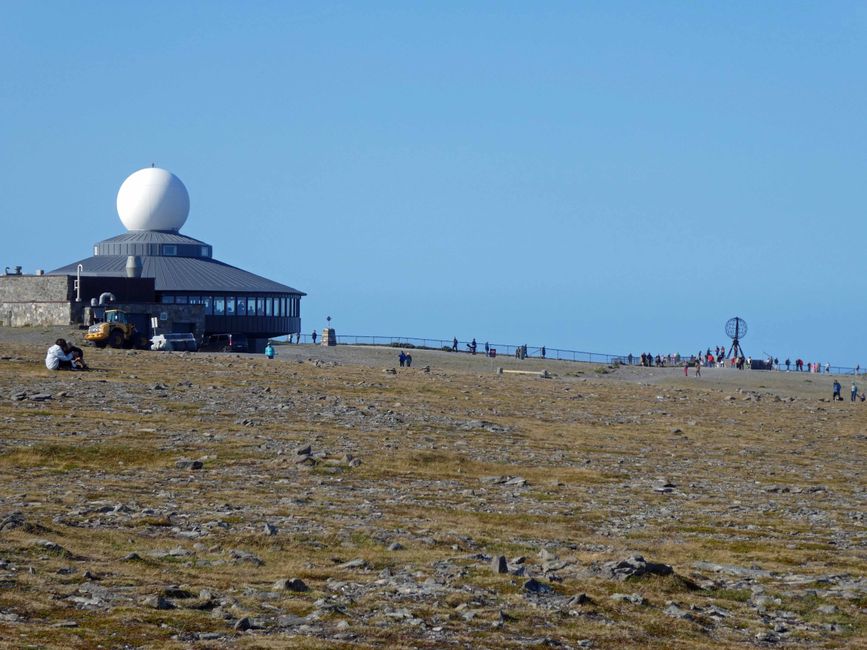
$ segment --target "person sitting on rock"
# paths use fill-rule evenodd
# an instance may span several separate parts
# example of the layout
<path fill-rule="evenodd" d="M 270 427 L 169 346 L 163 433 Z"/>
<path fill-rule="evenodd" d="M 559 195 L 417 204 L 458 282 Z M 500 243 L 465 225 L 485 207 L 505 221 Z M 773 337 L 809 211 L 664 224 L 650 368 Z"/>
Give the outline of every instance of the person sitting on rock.
<path fill-rule="evenodd" d="M 67 351 L 67 344 L 64 339 L 60 338 L 56 340 L 55 344 L 49 347 L 45 361 L 46 368 L 50 370 L 68 369 L 69 370 L 73 369 L 73 363 L 74 357 L 73 353 Z"/>

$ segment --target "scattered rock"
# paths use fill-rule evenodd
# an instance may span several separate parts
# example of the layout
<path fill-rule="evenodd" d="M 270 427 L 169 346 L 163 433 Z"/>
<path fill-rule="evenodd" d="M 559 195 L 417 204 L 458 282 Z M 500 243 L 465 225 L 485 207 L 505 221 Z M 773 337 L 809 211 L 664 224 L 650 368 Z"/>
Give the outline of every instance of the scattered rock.
<path fill-rule="evenodd" d="M 631 594 L 615 593 L 609 598 L 617 602 L 626 602 L 631 603 L 637 605 L 641 605 L 645 604 L 645 599 L 641 595 L 636 593 Z"/>
<path fill-rule="evenodd" d="M 664 576 L 671 575 L 673 571 L 672 567 L 668 565 L 659 563 L 648 562 L 640 555 L 634 555 L 624 560 L 605 563 L 602 568 L 602 572 L 610 578 L 623 581 L 632 578 L 639 578 L 646 575 L 657 575 Z"/>
<path fill-rule="evenodd" d="M 292 578 L 290 579 L 280 579 L 275 582 L 272 588 L 276 591 L 308 592 L 310 589 L 300 578 Z"/>
<path fill-rule="evenodd" d="M 504 574 L 508 573 L 508 567 L 506 558 L 501 555 L 493 558 L 491 565 L 493 573 L 498 574 Z"/>
<path fill-rule="evenodd" d="M 591 604 L 594 602 L 587 594 L 582 592 L 574 596 L 567 601 L 568 606 Z"/>
<path fill-rule="evenodd" d="M 178 469 L 184 469 L 197 470 L 203 468 L 203 462 L 198 460 L 184 459 L 180 459 L 176 461 L 175 466 Z"/>
<path fill-rule="evenodd" d="M 278 627 L 296 627 L 307 623 L 306 619 L 298 616 L 292 615 L 282 615 L 277 618 L 276 623 Z"/>
<path fill-rule="evenodd" d="M 168 610 L 175 609 L 175 605 L 161 595 L 148 597 L 142 600 L 142 605 L 153 609 L 162 610 Z"/>
<path fill-rule="evenodd" d="M 666 607 L 664 610 L 664 614 L 671 617 L 686 620 L 694 620 L 695 617 L 688 611 L 683 609 L 673 602 L 668 602 Z"/>
<path fill-rule="evenodd" d="M 257 566 L 261 566 L 265 563 L 261 558 L 251 553 L 241 550 L 231 550 L 230 555 L 235 561 L 242 562 L 247 562 Z"/>
<path fill-rule="evenodd" d="M 522 588 L 525 592 L 539 594 L 549 593 L 553 590 L 550 586 L 538 581 L 534 578 L 531 578 L 522 584 Z"/>
<path fill-rule="evenodd" d="M 343 569 L 365 569 L 369 567 L 369 566 L 366 560 L 359 558 L 357 558 L 341 564 L 337 567 Z"/>

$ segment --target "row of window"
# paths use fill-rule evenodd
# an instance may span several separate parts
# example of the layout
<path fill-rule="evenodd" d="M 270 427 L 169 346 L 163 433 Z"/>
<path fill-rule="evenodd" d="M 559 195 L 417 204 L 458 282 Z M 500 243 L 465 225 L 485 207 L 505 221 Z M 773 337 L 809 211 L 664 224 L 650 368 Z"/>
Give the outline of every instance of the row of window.
<path fill-rule="evenodd" d="M 175 244 L 145 244 L 124 242 L 120 243 L 102 243 L 94 245 L 94 255 L 154 255 L 211 258 L 211 247 L 207 245 Z"/>
<path fill-rule="evenodd" d="M 162 304 L 203 304 L 205 315 L 222 316 L 255 316 L 278 317 L 300 317 L 300 298 L 291 296 L 238 296 L 184 295 L 161 295 Z"/>
<path fill-rule="evenodd" d="M 182 247 L 182 252 L 189 254 L 193 253 L 197 248 L 199 257 L 209 258 L 211 255 L 210 246 L 192 246 L 186 245 Z M 163 256 L 177 256 L 180 248 L 176 245 L 170 244 L 162 244 L 161 251 Z"/>

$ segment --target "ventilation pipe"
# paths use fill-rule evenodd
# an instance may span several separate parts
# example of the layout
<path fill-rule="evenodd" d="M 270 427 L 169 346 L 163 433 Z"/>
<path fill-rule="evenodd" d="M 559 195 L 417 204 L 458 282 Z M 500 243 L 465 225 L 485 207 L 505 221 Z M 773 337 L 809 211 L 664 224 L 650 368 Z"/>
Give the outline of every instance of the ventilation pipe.
<path fill-rule="evenodd" d="M 107 292 L 103 292 L 99 298 L 99 305 L 101 306 L 107 304 L 114 303 L 116 299 L 113 293 Z"/>
<path fill-rule="evenodd" d="M 140 278 L 142 275 L 143 266 L 141 257 L 132 255 L 127 257 L 127 260 L 125 269 L 127 278 Z"/>

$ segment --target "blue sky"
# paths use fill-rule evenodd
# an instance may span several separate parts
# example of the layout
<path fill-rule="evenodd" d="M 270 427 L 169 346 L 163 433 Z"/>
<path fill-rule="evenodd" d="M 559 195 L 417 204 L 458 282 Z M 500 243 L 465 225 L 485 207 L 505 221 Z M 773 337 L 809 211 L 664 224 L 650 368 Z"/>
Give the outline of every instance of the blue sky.
<path fill-rule="evenodd" d="M 606 352 L 689 352 L 726 342 L 723 323 L 737 313 L 750 323 L 744 350 L 867 367 L 864 245 L 867 159 L 867 5 L 858 2 L 786 3 L 587 2 L 371 3 L 199 2 L 5 3 L 0 11 L 0 213 L 4 227 L 0 264 L 52 269 L 88 255 L 94 242 L 124 232 L 114 209 L 117 190 L 127 175 L 154 162 L 181 177 L 191 194 L 191 214 L 182 232 L 213 244 L 216 258 L 304 290 L 303 331 L 319 329 L 330 314 L 339 332 L 485 340 Z"/>

